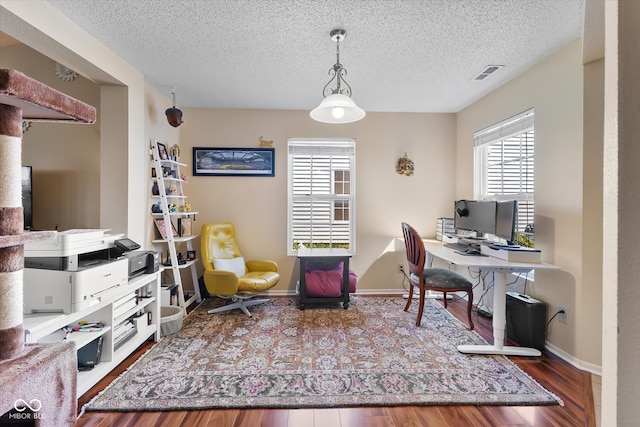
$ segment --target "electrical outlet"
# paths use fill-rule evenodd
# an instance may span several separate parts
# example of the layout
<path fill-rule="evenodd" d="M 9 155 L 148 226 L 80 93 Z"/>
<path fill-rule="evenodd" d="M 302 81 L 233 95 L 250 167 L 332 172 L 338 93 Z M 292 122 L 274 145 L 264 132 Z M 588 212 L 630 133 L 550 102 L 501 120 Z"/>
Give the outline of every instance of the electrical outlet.
<path fill-rule="evenodd" d="M 404 273 L 404 267 L 401 263 L 399 266 L 399 271 L 400 273 Z"/>
<path fill-rule="evenodd" d="M 564 311 L 558 315 L 558 320 L 563 323 L 566 324 L 568 324 L 568 309 L 564 306 L 559 306 L 558 309 L 558 311 Z"/>

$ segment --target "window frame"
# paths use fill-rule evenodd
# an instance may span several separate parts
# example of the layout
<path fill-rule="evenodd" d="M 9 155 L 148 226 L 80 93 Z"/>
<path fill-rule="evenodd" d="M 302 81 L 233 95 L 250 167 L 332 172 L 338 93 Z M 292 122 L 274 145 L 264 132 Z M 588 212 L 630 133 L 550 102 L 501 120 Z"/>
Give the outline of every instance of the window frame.
<path fill-rule="evenodd" d="M 339 223 L 343 224 L 348 223 L 351 219 L 351 199 L 349 196 L 350 193 L 346 193 L 342 192 L 340 193 L 336 192 L 336 183 L 340 182 L 344 190 L 345 183 L 349 183 L 349 190 L 351 190 L 351 169 L 337 168 L 332 170 L 331 179 L 331 187 L 333 190 L 336 197 L 332 202 L 331 215 L 331 219 L 332 223 Z M 349 220 L 339 219 L 335 219 L 336 206 L 336 202 L 347 202 L 347 207 L 341 206 L 340 209 L 343 213 L 344 218 L 344 211 L 348 212 Z M 336 172 L 349 172 L 349 180 L 344 180 L 344 175 L 341 181 L 336 180 Z"/>
<path fill-rule="evenodd" d="M 323 202 L 330 201 L 329 223 L 323 225 L 331 230 L 335 226 L 348 226 L 348 254 L 355 255 L 356 241 L 356 217 L 355 213 L 356 201 L 356 185 L 355 181 L 356 171 L 356 159 L 355 155 L 356 141 L 352 138 L 289 138 L 288 142 L 287 165 L 287 186 L 288 201 L 287 208 L 287 254 L 291 256 L 297 256 L 296 243 L 294 233 L 294 205 L 295 201 Z M 342 159 L 334 168 L 330 165 L 329 174 L 329 184 L 330 194 L 320 193 L 316 194 L 298 195 L 294 194 L 294 158 L 297 155 L 336 156 Z M 335 194 L 335 174 L 337 170 L 348 171 L 349 175 L 349 181 L 348 194 Z M 349 220 L 335 220 L 335 202 L 339 200 L 346 200 L 348 204 L 348 210 Z M 348 157 L 348 168 L 344 167 L 344 156 Z"/>
<path fill-rule="evenodd" d="M 474 133 L 474 198 L 481 200 L 517 200 L 519 204 L 519 217 L 525 210 L 526 218 L 517 218 L 516 234 L 521 235 L 526 234 L 529 238 L 531 245 L 533 245 L 534 233 L 525 233 L 524 226 L 528 223 L 533 223 L 535 215 L 535 204 L 534 200 L 535 188 L 535 129 L 534 125 L 535 113 L 533 108 Z M 488 172 L 489 168 L 489 147 L 496 144 L 506 144 L 504 143 L 518 145 L 521 150 L 523 146 L 528 151 L 530 146 L 533 153 L 520 154 L 515 161 L 507 161 L 499 163 L 503 167 L 508 163 L 518 164 L 530 177 L 524 178 L 520 175 L 518 183 L 525 190 L 515 193 L 489 194 Z M 512 140 L 523 136 L 530 139 L 518 142 Z M 527 202 L 523 207 L 520 202 Z"/>

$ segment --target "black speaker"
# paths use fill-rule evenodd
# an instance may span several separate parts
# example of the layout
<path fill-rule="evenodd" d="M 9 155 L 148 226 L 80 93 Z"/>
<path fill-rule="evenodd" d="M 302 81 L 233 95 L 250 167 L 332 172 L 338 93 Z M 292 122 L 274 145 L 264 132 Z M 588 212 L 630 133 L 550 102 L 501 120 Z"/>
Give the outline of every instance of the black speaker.
<path fill-rule="evenodd" d="M 535 348 L 542 351 L 545 346 L 547 306 L 544 302 L 520 294 L 516 292 L 507 292 L 506 299 L 506 315 L 507 337 L 511 340 L 522 346 Z"/>

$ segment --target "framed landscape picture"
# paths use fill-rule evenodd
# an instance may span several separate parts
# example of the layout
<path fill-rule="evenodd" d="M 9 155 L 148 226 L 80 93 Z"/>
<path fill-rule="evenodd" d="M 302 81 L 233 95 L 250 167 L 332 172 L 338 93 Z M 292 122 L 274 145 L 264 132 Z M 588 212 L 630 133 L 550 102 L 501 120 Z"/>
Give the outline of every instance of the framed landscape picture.
<path fill-rule="evenodd" d="M 275 152 L 274 148 L 223 148 L 193 147 L 193 176 L 255 176 L 274 177 L 274 164 Z"/>

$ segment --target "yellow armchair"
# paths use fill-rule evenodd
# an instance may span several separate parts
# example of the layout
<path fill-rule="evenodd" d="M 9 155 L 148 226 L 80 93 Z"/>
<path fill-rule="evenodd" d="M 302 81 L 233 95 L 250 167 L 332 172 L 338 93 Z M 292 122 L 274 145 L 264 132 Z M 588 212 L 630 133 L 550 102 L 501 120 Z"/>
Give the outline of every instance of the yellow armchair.
<path fill-rule="evenodd" d="M 217 313 L 238 308 L 242 310 L 247 316 L 252 317 L 247 307 L 267 302 L 269 299 L 252 299 L 255 295 L 262 293 L 275 286 L 279 280 L 278 267 L 274 261 L 266 260 L 255 260 L 245 261 L 238 247 L 235 235 L 235 228 L 233 223 L 207 223 L 202 225 L 201 236 L 201 257 L 204 268 L 204 273 L 203 277 L 206 289 L 209 293 L 232 301 L 232 303 L 209 311 L 208 313 Z"/>

